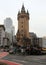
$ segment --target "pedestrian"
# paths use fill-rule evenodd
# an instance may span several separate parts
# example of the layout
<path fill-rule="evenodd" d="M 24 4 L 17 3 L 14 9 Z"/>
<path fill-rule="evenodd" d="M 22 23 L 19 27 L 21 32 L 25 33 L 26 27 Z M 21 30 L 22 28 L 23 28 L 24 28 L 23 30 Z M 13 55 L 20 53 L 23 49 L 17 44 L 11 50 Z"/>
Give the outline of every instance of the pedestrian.
<path fill-rule="evenodd" d="M 22 56 L 24 51 L 22 47 L 21 49 L 21 55 L 22 53 Z"/>

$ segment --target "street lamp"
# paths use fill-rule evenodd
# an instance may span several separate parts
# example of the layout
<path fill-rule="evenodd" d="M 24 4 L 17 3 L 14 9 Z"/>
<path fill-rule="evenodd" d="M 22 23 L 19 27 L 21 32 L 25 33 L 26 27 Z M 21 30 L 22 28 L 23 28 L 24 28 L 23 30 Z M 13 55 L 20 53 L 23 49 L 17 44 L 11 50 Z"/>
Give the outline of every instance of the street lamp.
<path fill-rule="evenodd" d="M 13 45 L 13 29 L 12 31 L 12 47 Z"/>

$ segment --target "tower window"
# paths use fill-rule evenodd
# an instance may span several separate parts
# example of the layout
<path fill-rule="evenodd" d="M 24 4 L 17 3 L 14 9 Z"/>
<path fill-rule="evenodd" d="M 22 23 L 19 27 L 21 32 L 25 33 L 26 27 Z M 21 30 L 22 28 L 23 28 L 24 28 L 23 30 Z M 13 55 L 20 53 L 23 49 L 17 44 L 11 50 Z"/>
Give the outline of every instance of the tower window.
<path fill-rule="evenodd" d="M 23 36 L 23 34 L 20 35 Z"/>
<path fill-rule="evenodd" d="M 23 24 L 22 27 L 23 29 Z"/>
<path fill-rule="evenodd" d="M 22 24 L 24 23 L 22 22 L 21 22 Z"/>
<path fill-rule="evenodd" d="M 23 30 L 20 31 L 23 32 Z"/>
<path fill-rule="evenodd" d="M 24 16 L 21 16 L 21 18 L 24 18 Z"/>

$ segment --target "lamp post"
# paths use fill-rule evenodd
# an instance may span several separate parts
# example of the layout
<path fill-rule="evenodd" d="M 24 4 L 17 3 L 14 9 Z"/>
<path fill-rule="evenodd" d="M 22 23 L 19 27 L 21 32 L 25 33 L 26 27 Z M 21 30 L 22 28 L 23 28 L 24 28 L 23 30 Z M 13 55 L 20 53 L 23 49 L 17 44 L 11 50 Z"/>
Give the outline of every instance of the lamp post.
<path fill-rule="evenodd" d="M 12 31 L 12 47 L 13 45 L 13 29 Z"/>

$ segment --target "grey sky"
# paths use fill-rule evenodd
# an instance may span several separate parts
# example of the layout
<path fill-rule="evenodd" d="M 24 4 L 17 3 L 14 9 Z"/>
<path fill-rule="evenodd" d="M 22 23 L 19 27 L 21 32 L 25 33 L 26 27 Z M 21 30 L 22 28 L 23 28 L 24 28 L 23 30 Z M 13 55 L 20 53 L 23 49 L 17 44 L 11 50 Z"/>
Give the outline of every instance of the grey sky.
<path fill-rule="evenodd" d="M 18 25 L 17 18 L 17 14 L 20 9 L 21 11 L 21 9 L 23 2 L 26 10 L 28 9 L 28 10 L 30 14 L 29 26 L 29 30 L 30 32 L 34 32 L 38 35 L 36 36 L 46 36 L 46 0 L 0 0 L 0 24 L 2 24 L 3 23 L 5 18 L 7 17 L 11 17 L 13 21 L 13 25 L 15 26 L 15 34 L 17 31 L 17 25 L 18 27 L 17 23 Z"/>

